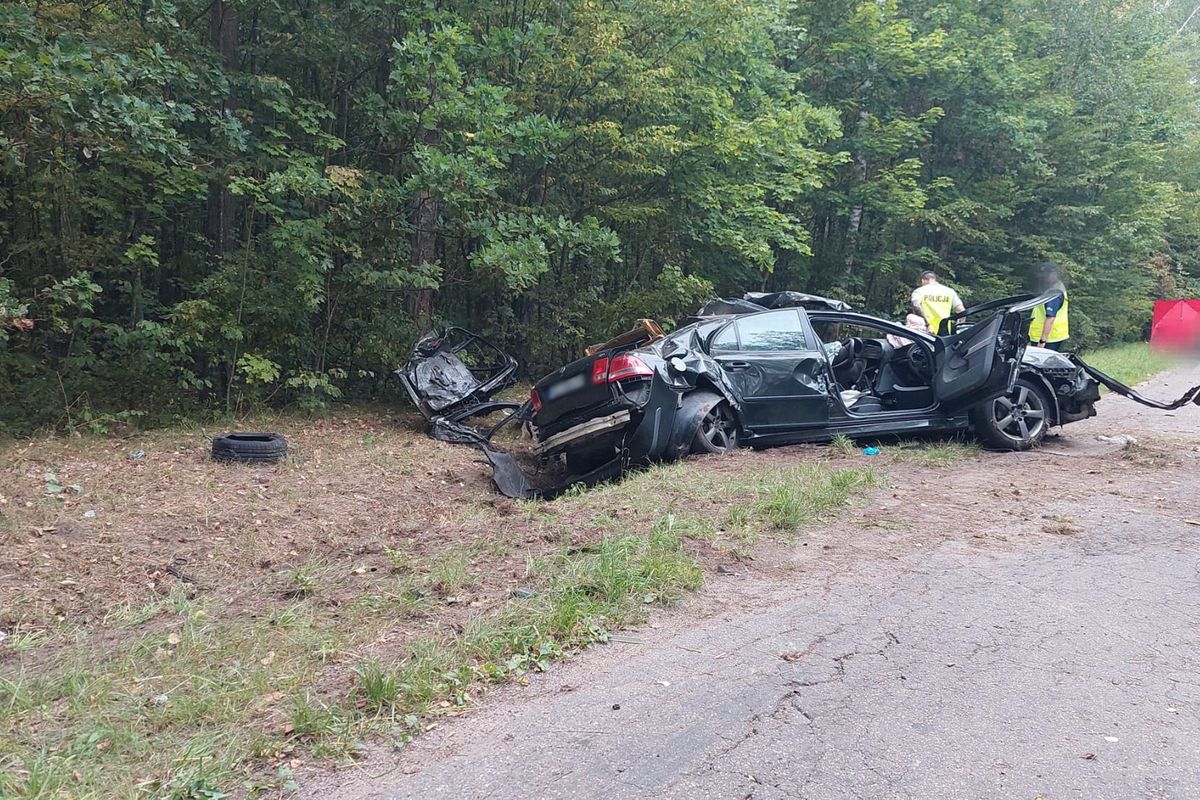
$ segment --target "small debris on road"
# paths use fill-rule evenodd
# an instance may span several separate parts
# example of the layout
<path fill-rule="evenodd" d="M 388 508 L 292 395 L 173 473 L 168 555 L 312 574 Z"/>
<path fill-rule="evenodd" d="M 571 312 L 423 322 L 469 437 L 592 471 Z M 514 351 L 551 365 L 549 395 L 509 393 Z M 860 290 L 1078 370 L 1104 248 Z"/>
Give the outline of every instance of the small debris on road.
<path fill-rule="evenodd" d="M 188 563 L 186 559 L 175 558 L 171 564 L 163 566 L 163 571 L 185 583 L 190 583 L 195 584 L 196 582 L 192 577 L 177 567 Z"/>
<path fill-rule="evenodd" d="M 1096 436 L 1098 440 L 1103 442 L 1123 445 L 1124 446 L 1134 446 L 1138 444 L 1138 439 L 1133 436 L 1125 434 L 1111 435 L 1113 436 L 1103 435 Z"/>
<path fill-rule="evenodd" d="M 621 707 L 619 703 L 614 703 L 611 707 L 612 710 L 617 711 L 615 710 L 620 710 Z"/>
<path fill-rule="evenodd" d="M 1092 752 L 1088 752 L 1081 755 L 1082 760 L 1095 760 L 1096 754 Z"/>

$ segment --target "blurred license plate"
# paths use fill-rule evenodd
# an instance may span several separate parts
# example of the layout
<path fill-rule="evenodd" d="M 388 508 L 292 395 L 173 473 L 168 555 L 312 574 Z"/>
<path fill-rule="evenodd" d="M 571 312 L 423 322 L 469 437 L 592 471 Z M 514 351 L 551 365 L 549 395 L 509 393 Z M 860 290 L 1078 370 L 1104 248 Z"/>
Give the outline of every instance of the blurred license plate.
<path fill-rule="evenodd" d="M 552 400 L 561 397 L 584 387 L 586 378 L 582 373 L 571 377 L 547 387 L 545 394 L 546 400 Z"/>

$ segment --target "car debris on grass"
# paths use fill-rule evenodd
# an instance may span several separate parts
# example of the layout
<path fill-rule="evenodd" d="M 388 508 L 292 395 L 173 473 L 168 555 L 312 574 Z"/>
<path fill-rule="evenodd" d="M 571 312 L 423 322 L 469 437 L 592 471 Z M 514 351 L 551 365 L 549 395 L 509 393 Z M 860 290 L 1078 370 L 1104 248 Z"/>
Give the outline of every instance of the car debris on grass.
<path fill-rule="evenodd" d="M 1029 310 L 1046 301 L 1046 296 L 1021 295 L 977 305 L 954 315 L 955 332 L 925 333 L 853 309 L 843 301 L 787 290 L 712 300 L 669 335 L 649 319 L 609 341 L 586 348 L 584 356 L 537 381 L 525 403 L 496 401 L 494 394 L 514 383 L 518 363 L 493 343 L 459 327 L 422 336 L 399 376 L 415 404 L 429 420 L 433 437 L 479 447 L 493 466 L 495 484 L 502 494 L 515 498 L 554 497 L 575 484 L 591 485 L 617 477 L 628 468 L 705 453 L 720 454 L 744 445 L 756 448 L 835 439 L 970 431 L 992 449 L 1025 450 L 1040 444 L 1050 428 L 1095 416 L 1102 386 L 1151 408 L 1171 410 L 1200 402 L 1200 385 L 1167 403 L 1148 398 L 1071 354 L 1030 346 L 1026 332 Z M 513 422 L 524 423 L 535 439 L 538 465 L 564 461 L 567 476 L 548 487 L 535 487 L 512 455 L 491 445 L 496 431 Z M 469 423 L 499 412 L 504 416 L 489 428 Z"/>

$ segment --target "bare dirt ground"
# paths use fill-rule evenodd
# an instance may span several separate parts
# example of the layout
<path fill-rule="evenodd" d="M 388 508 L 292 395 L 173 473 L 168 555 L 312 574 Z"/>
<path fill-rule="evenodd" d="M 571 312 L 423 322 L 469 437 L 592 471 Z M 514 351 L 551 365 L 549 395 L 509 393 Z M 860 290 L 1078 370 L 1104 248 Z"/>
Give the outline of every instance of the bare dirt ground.
<path fill-rule="evenodd" d="M 660 603 L 669 602 L 707 570 L 778 572 L 778 565 L 753 559 L 754 547 L 843 502 L 854 487 L 810 498 L 790 470 L 808 464 L 807 479 L 842 472 L 857 477 L 862 459 L 823 448 L 799 448 L 669 465 L 611 486 L 545 503 L 515 503 L 494 493 L 485 461 L 474 449 L 429 440 L 419 416 L 357 412 L 312 420 L 290 417 L 256 420 L 241 429 L 274 429 L 289 438 L 290 458 L 269 467 L 213 463 L 208 452 L 213 430 L 175 429 L 110 438 L 45 437 L 6 443 L 0 457 L 0 704 L 0 792 L 78 797 L 206 796 L 213 793 L 257 794 L 289 788 L 295 774 L 357 759 L 365 741 L 404 742 L 438 718 L 471 710 L 490 683 L 523 676 L 528 649 L 556 657 Z M 779 531 L 766 526 L 758 510 L 776 489 L 791 503 Z M 536 592 L 532 600 L 513 599 L 517 588 Z M 521 618 L 522 602 L 542 616 Z M 611 554 L 602 542 L 627 543 Z"/>
<path fill-rule="evenodd" d="M 595 509 L 586 500 L 527 506 L 499 496 L 491 484 L 487 464 L 476 450 L 426 438 L 424 421 L 414 414 L 392 416 L 355 414 L 312 421 L 284 418 L 257 423 L 285 434 L 293 457 L 276 467 L 219 464 L 209 458 L 210 431 L 163 431 L 117 439 L 38 438 L 9 445 L 0 466 L 0 535 L 0 627 L 11 635 L 98 624 L 114 611 L 179 589 L 223 597 L 231 616 L 256 603 L 294 599 L 296 572 L 312 564 L 317 571 L 338 563 L 349 566 L 322 602 L 332 608 L 388 582 L 396 566 L 385 547 L 416 560 L 462 545 L 477 553 L 467 567 L 472 574 L 488 576 L 469 595 L 476 608 L 490 597 L 504 597 L 516 586 L 531 555 L 569 541 L 577 545 L 595 539 L 608 529 L 588 517 L 591 512 L 641 516 L 635 497 L 618 496 L 613 505 Z M 708 476 L 736 476 L 750 467 L 831 458 L 826 448 L 788 448 L 763 454 L 746 452 L 702 465 Z M 694 514 L 721 505 L 720 498 L 694 498 L 679 494 Z M 51 494 L 49 476 L 63 489 Z M 547 526 L 545 518 L 569 517 Z"/>
<path fill-rule="evenodd" d="M 490 697 L 480 712 L 447 722 L 399 753 L 376 750 L 343 773 L 307 784 L 302 796 L 328 798 L 714 798 L 975 797 L 1188 798 L 1200 795 L 1200 699 L 1197 593 L 1200 589 L 1199 408 L 1163 414 L 1110 395 L 1101 401 L 1099 418 L 1070 426 L 1034 454 L 983 454 L 941 469 L 896 462 L 888 467 L 888 487 L 787 547 L 772 547 L 758 557 L 775 565 L 770 575 L 739 568 L 717 576 L 681 611 L 656 613 L 642 628 L 522 686 L 508 686 Z M 1165 399 L 1200 381 L 1200 367 L 1160 375 L 1143 388 Z M 1121 434 L 1137 437 L 1136 446 L 1099 439 Z"/>

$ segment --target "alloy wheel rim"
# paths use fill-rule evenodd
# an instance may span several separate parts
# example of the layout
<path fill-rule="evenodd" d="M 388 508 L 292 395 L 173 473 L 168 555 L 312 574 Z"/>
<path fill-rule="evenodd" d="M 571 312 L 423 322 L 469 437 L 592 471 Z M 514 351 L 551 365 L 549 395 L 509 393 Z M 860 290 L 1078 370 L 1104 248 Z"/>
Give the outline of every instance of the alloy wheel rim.
<path fill-rule="evenodd" d="M 729 449 L 731 442 L 731 436 L 729 430 L 729 420 L 722 406 L 718 405 L 708 412 L 702 422 L 702 433 L 705 439 L 716 448 L 723 450 Z"/>
<path fill-rule="evenodd" d="M 1023 441 L 1038 436 L 1045 425 L 1046 410 L 1040 394 L 1026 386 L 1018 386 L 1011 394 L 996 398 L 993 404 L 993 419 L 997 430 L 1012 441 Z"/>

